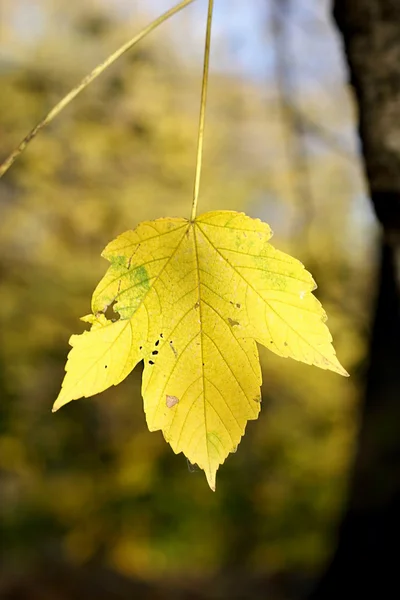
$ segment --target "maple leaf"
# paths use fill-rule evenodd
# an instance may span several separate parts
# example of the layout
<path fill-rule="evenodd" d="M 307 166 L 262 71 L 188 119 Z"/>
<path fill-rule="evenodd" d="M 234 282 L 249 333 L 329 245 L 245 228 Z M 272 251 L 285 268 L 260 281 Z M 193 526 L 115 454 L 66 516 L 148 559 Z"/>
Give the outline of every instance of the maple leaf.
<path fill-rule="evenodd" d="M 234 211 L 214 211 L 202 215 L 191 221 L 181 218 L 166 218 L 140 224 L 136 230 L 126 232 L 108 245 L 102 255 L 112 264 L 92 295 L 92 314 L 82 319 L 91 324 L 91 330 L 70 338 L 71 347 L 61 391 L 54 405 L 53 411 L 72 400 L 98 393 L 123 380 L 140 360 L 144 360 L 142 392 L 149 431 L 161 430 L 175 453 L 183 452 L 191 463 L 195 463 L 204 470 L 210 487 L 214 490 L 217 468 L 238 445 L 249 419 L 256 419 L 260 410 L 261 374 L 256 341 L 277 354 L 347 375 L 337 359 L 322 306 L 312 293 L 316 286 L 312 277 L 298 260 L 273 248 L 268 241 L 272 234 L 269 225 Z M 111 304 L 120 317 L 116 322 L 106 319 L 104 313 Z"/>

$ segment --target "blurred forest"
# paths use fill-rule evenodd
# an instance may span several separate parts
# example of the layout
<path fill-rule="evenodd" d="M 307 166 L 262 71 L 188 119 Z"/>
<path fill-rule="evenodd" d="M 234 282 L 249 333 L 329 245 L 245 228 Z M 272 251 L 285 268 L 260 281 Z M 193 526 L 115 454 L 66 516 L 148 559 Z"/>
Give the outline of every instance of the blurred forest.
<path fill-rule="evenodd" d="M 100 254 L 107 242 L 141 221 L 163 216 L 189 216 L 194 171 L 201 70 L 201 50 L 188 48 L 193 42 L 202 47 L 206 2 L 195 3 L 136 47 L 86 90 L 50 127 L 43 131 L 0 182 L 0 532 L 1 547 L 0 598 L 26 598 L 8 591 L 25 579 L 31 583 L 32 598 L 77 599 L 87 586 L 86 598 L 133 598 L 124 587 L 129 579 L 143 584 L 135 597 L 164 598 L 196 598 L 197 590 L 207 590 L 206 598 L 254 598 L 289 599 L 292 588 L 307 590 L 331 557 L 338 520 L 345 501 L 358 424 L 357 409 L 363 390 L 375 268 L 375 229 L 360 168 L 352 104 L 342 75 L 325 86 L 324 73 L 333 57 L 321 52 L 307 53 L 306 59 L 314 74 L 311 83 L 295 70 L 300 51 L 290 46 L 293 28 L 306 38 L 313 35 L 329 40 L 330 53 L 337 52 L 328 4 L 308 1 L 292 15 L 282 12 L 277 2 L 242 3 L 241 11 L 259 11 L 264 51 L 271 65 L 270 72 L 248 73 L 245 69 L 226 68 L 225 51 L 231 49 L 233 64 L 242 50 L 235 46 L 233 26 L 222 19 L 229 0 L 221 0 L 216 22 L 208 105 L 200 212 L 218 208 L 240 210 L 269 222 L 275 233 L 272 244 L 300 259 L 316 278 L 340 361 L 351 374 L 350 380 L 261 351 L 263 375 L 263 410 L 257 422 L 250 422 L 238 450 L 219 471 L 216 494 L 210 492 L 202 473 L 189 470 L 183 455 L 175 456 L 160 434 L 147 432 L 140 393 L 141 370 L 137 369 L 122 384 L 94 398 L 73 403 L 53 416 L 50 411 L 62 381 L 70 334 L 84 329 L 78 319 L 89 311 L 91 293 L 107 267 Z M 125 4 L 94 0 L 83 3 L 60 0 L 0 0 L 0 159 L 6 156 L 39 119 L 88 71 L 171 3 L 136 1 Z M 74 575 L 59 588 L 34 592 L 43 571 L 61 572 L 66 564 Z M 76 592 L 66 592 L 73 577 L 95 572 L 97 593 L 86 578 Z"/>

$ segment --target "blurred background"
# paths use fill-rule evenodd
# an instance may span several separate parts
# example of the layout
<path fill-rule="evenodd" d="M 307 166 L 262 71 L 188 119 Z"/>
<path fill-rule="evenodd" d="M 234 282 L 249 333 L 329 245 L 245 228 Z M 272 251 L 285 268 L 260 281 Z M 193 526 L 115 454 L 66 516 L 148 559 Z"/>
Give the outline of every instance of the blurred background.
<path fill-rule="evenodd" d="M 93 398 L 74 402 L 53 416 L 50 411 L 62 381 L 70 334 L 83 331 L 78 318 L 89 312 L 91 294 L 108 265 L 99 255 L 109 240 L 145 219 L 190 215 L 207 1 L 199 0 L 157 30 L 120 60 L 82 94 L 34 142 L 0 182 L 0 598 L 10 600 L 56 600 L 148 598 L 197 598 L 290 600 L 308 593 L 333 555 L 339 520 L 344 509 L 359 422 L 358 411 L 365 385 L 365 368 L 376 272 L 376 227 L 363 181 L 352 100 L 348 92 L 343 58 L 327 1 L 303 0 L 282 3 L 278 0 L 216 0 L 200 211 L 232 208 L 266 220 L 274 231 L 273 245 L 298 257 L 318 282 L 317 295 L 327 311 L 338 357 L 352 377 L 348 379 L 280 358 L 261 348 L 263 410 L 257 422 L 250 422 L 237 453 L 230 456 L 218 473 L 216 494 L 209 491 L 203 472 L 191 470 L 182 455 L 175 456 L 160 434 L 147 432 L 140 393 L 141 368 L 137 368 L 121 385 Z M 4 158 L 43 115 L 96 64 L 173 3 L 169 0 L 56 0 L 0 0 L 0 158 Z"/>

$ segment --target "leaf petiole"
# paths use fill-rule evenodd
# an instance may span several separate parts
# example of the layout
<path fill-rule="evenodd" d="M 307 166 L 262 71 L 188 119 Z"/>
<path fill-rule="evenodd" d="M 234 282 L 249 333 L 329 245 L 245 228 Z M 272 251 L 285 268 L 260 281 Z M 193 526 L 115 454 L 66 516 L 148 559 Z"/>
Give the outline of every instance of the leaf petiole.
<path fill-rule="evenodd" d="M 195 176 L 191 217 L 192 222 L 196 217 L 201 175 L 202 165 L 203 145 L 204 135 L 205 115 L 207 96 L 210 51 L 211 39 L 211 31 L 213 7 L 213 0 L 209 0 L 208 7 L 207 24 L 205 46 L 202 85 L 199 122 L 197 152 Z"/>

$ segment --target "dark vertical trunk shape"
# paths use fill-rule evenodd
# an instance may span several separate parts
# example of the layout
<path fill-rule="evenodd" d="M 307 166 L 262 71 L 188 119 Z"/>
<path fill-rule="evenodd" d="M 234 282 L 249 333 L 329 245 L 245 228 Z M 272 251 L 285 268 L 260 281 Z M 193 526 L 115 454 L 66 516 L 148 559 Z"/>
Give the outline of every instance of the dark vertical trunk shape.
<path fill-rule="evenodd" d="M 332 562 L 311 596 L 312 600 L 324 600 L 342 598 L 383 598 L 400 596 L 400 585 L 398 573 L 398 543 L 400 532 L 400 247 L 400 0 L 335 0 L 334 5 L 334 17 L 341 34 L 351 82 L 359 108 L 359 131 L 371 199 L 382 229 L 380 268 L 376 298 L 376 307 L 370 343 L 370 356 L 366 390 L 361 417 L 361 426 L 346 510 L 339 531 L 337 547 Z"/>

